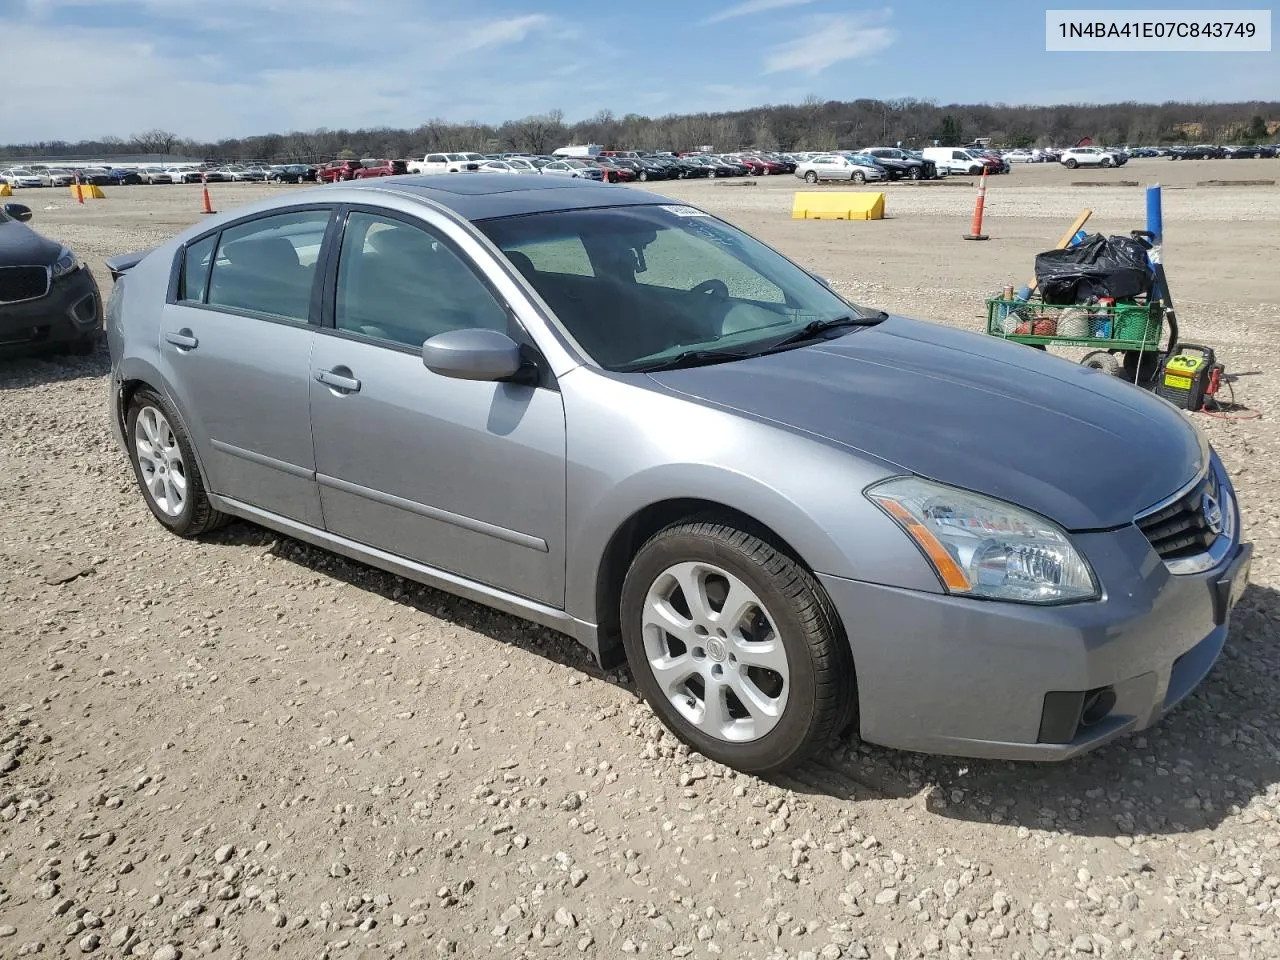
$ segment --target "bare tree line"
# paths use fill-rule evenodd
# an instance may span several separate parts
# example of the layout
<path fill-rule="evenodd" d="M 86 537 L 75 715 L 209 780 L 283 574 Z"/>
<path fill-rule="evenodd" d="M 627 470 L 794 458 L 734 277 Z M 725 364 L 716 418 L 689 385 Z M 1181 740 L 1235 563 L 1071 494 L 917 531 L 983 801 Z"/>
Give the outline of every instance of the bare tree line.
<path fill-rule="evenodd" d="M 837 101 L 810 96 L 799 104 L 768 105 L 740 111 L 648 117 L 633 113 L 619 117 L 606 109 L 585 120 L 568 123 L 559 109 L 496 125 L 431 119 L 414 129 L 377 128 L 298 131 L 202 142 L 157 129 L 125 137 L 113 136 L 77 142 L 55 141 L 0 146 L 0 157 L 108 157 L 128 154 L 173 155 L 313 163 L 333 158 L 410 157 L 436 151 L 521 151 L 541 154 L 571 143 L 596 143 L 620 149 L 683 150 L 709 145 L 717 149 L 821 150 L 882 144 L 929 145 L 936 139 L 947 145 L 984 137 L 1006 146 L 1065 146 L 1087 136 L 1106 144 L 1221 143 L 1274 138 L 1280 127 L 1280 102 L 1142 104 L 1135 102 L 1041 106 L 1011 106 L 1000 104 L 940 105 L 931 100 L 914 99 Z"/>

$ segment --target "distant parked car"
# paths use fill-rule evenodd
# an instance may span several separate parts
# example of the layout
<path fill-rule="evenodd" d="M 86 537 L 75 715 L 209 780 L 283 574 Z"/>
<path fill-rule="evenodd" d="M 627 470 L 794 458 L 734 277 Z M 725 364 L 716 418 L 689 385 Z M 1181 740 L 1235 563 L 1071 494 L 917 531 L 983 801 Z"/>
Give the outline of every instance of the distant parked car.
<path fill-rule="evenodd" d="M 983 159 L 967 149 L 956 147 L 927 147 L 922 152 L 924 158 L 933 161 L 939 170 L 950 174 L 979 176 L 987 166 Z"/>
<path fill-rule="evenodd" d="M 542 167 L 542 174 L 569 178 L 603 180 L 603 169 L 598 166 L 571 159 L 554 161 Z"/>
<path fill-rule="evenodd" d="M 537 173 L 536 169 L 529 166 L 517 167 L 512 161 L 500 159 L 491 159 L 482 164 L 479 172 L 506 175 Z"/>
<path fill-rule="evenodd" d="M 477 172 L 488 159 L 479 153 L 449 153 L 439 152 L 428 154 L 420 161 L 409 161 L 407 168 L 409 173 L 440 174 L 463 172 Z"/>
<path fill-rule="evenodd" d="M 347 160 L 333 160 L 319 167 L 316 171 L 316 180 L 321 183 L 333 183 L 341 181 L 350 181 L 356 179 L 356 173 L 361 167 L 359 161 Z"/>
<path fill-rule="evenodd" d="M 624 182 L 631 182 L 637 179 L 638 174 L 635 169 L 618 163 L 614 158 L 601 156 L 594 160 L 602 169 L 606 181 L 615 183 Z"/>
<path fill-rule="evenodd" d="M 868 147 L 858 152 L 873 157 L 889 170 L 892 176 L 896 169 L 900 171 L 899 178 L 914 180 L 930 179 L 930 167 L 936 169 L 932 162 L 914 158 L 901 149 L 885 147 Z"/>
<path fill-rule="evenodd" d="M 803 162 L 797 166 L 794 175 L 812 184 L 824 180 L 847 180 L 857 183 L 873 182 L 887 179 L 888 175 L 884 168 L 877 164 L 856 161 L 850 157 L 838 154 L 825 154 Z"/>
<path fill-rule="evenodd" d="M 272 166 L 268 170 L 268 180 L 277 183 L 291 182 L 296 184 L 315 180 L 314 168 L 306 164 L 284 164 Z"/>
<path fill-rule="evenodd" d="M 47 168 L 39 172 L 39 175 L 42 185 L 48 187 L 58 187 L 67 186 L 74 183 L 74 174 L 69 170 L 58 168 Z"/>
<path fill-rule="evenodd" d="M 1014 149 L 1003 154 L 1004 159 L 1011 163 L 1028 163 L 1033 162 L 1034 158 L 1030 151 L 1023 149 Z"/>
<path fill-rule="evenodd" d="M 1170 159 L 1177 160 L 1217 159 L 1225 157 L 1225 151 L 1218 147 L 1211 145 L 1204 144 L 1191 146 L 1174 148 L 1171 152 Z"/>
<path fill-rule="evenodd" d="M 111 168 L 107 172 L 110 185 L 138 185 L 146 182 L 138 170 L 129 168 Z"/>
<path fill-rule="evenodd" d="M 0 182 L 4 182 L 13 188 L 40 187 L 44 185 L 42 179 L 36 172 L 26 168 L 18 167 L 13 167 L 0 172 Z"/>
<path fill-rule="evenodd" d="M 1062 152 L 1059 162 L 1068 168 L 1073 169 L 1083 166 L 1110 167 L 1118 165 L 1114 154 L 1097 147 L 1089 146 L 1068 149 Z"/>
<path fill-rule="evenodd" d="M 355 179 L 364 179 L 402 175 L 407 174 L 407 163 L 403 160 L 373 159 L 360 160 L 360 167 L 355 174 Z"/>

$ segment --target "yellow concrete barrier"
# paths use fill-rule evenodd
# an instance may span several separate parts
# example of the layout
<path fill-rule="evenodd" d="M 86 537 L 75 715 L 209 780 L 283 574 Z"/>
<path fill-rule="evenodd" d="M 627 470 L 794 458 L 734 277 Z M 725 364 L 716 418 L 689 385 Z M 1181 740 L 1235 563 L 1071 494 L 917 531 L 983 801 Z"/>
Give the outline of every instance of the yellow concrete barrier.
<path fill-rule="evenodd" d="M 824 219 L 876 220 L 884 218 L 885 196 L 884 192 L 796 192 L 794 200 L 792 219 Z"/>
<path fill-rule="evenodd" d="M 0 197 L 9 197 L 13 195 L 10 185 L 6 182 L 0 182 Z"/>
<path fill-rule="evenodd" d="M 83 184 L 79 185 L 73 184 L 69 187 L 71 199 L 78 200 L 82 196 L 84 200 L 97 199 L 105 199 L 106 195 L 100 187 L 92 184 Z"/>

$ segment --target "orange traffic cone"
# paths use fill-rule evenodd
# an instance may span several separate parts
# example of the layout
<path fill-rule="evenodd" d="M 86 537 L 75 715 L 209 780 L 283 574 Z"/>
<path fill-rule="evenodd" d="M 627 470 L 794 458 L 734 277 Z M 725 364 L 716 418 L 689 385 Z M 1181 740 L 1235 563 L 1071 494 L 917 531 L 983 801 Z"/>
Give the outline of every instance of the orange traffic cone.
<path fill-rule="evenodd" d="M 203 208 L 202 213 L 207 215 L 217 212 L 212 208 L 210 195 L 207 186 L 207 176 L 202 174 L 203 194 Z"/>
<path fill-rule="evenodd" d="M 978 195 L 975 204 L 975 208 L 972 220 L 970 233 L 963 237 L 968 240 L 987 240 L 989 236 L 982 234 L 983 217 L 986 189 L 987 174 L 985 168 L 981 177 Z"/>
<path fill-rule="evenodd" d="M 75 182 L 77 202 L 81 205 L 85 203 L 83 195 L 82 183 L 79 174 L 77 174 Z"/>

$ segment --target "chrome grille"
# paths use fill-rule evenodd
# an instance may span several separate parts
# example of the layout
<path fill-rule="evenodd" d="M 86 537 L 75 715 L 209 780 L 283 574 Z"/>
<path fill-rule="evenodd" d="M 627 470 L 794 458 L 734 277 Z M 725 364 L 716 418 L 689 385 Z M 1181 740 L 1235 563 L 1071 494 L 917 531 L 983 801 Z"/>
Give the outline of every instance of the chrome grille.
<path fill-rule="evenodd" d="M 1208 499 L 1219 506 L 1219 527 L 1224 519 L 1215 473 L 1211 469 L 1206 475 L 1171 502 L 1137 519 L 1136 523 L 1161 558 L 1167 561 L 1202 555 L 1209 549 L 1223 530 L 1214 531 L 1204 508 Z"/>
<path fill-rule="evenodd" d="M 15 303 L 42 298 L 48 293 L 50 284 L 50 270 L 45 266 L 13 266 L 0 268 L 0 303 Z"/>

